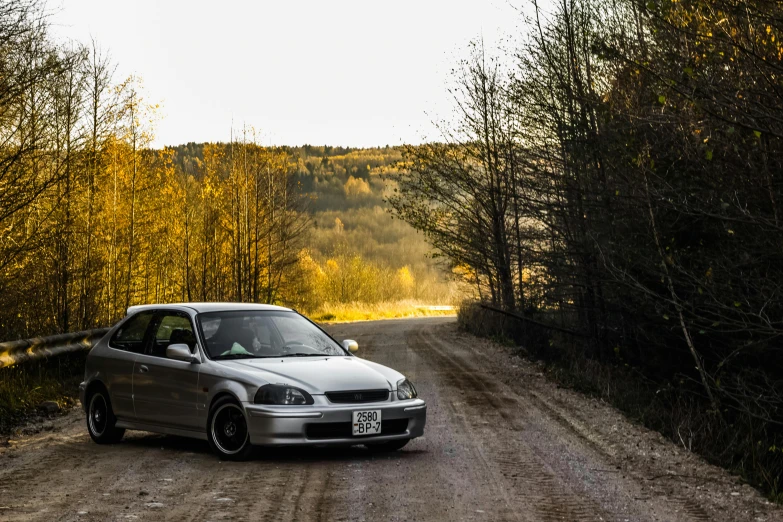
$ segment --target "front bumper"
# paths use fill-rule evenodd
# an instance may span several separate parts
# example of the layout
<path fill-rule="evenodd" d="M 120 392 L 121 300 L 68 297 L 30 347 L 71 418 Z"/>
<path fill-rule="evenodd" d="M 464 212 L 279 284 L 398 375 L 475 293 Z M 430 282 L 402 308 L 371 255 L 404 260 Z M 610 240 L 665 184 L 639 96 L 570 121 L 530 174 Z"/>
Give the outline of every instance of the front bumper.
<path fill-rule="evenodd" d="M 251 444 L 259 445 L 350 445 L 416 438 L 422 436 L 426 422 L 426 403 L 420 399 L 349 405 L 321 403 L 317 400 L 316 404 L 302 407 L 257 405 L 249 403 L 244 403 Z M 345 428 L 350 429 L 353 411 L 381 410 L 382 422 L 396 426 L 392 433 L 367 436 L 344 436 Z M 318 436 L 313 436 L 314 432 L 318 432 Z"/>

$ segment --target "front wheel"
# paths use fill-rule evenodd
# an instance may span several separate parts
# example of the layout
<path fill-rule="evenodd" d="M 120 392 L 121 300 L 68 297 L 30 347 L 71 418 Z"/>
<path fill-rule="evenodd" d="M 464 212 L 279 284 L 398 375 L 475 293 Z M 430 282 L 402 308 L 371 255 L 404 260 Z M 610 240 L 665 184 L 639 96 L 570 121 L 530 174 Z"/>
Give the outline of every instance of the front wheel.
<path fill-rule="evenodd" d="M 116 427 L 116 418 L 113 412 L 108 394 L 105 389 L 101 388 L 92 393 L 88 398 L 87 419 L 87 425 L 90 436 L 97 444 L 109 444 L 119 442 L 123 437 L 125 430 Z"/>
<path fill-rule="evenodd" d="M 223 460 L 242 461 L 251 457 L 254 449 L 249 440 L 248 426 L 241 406 L 230 397 L 224 397 L 215 402 L 210 410 L 207 433 L 210 446 L 215 453 Z"/>
<path fill-rule="evenodd" d="M 366 444 L 366 446 L 370 451 L 375 452 L 391 452 L 396 451 L 404 447 L 411 439 L 400 439 L 381 443 L 373 444 Z"/>

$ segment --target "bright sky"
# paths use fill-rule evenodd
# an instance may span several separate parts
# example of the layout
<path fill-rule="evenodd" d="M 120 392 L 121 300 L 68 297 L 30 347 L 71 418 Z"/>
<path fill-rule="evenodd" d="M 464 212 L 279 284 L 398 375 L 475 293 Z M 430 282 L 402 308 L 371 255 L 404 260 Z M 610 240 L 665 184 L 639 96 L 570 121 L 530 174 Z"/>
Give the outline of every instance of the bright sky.
<path fill-rule="evenodd" d="M 451 104 L 447 88 L 451 70 L 466 53 L 468 42 L 482 36 L 488 49 L 515 32 L 519 18 L 511 0 L 359 0 L 300 1 L 288 0 L 135 0 L 129 3 L 112 0 L 51 0 L 53 31 L 60 37 L 86 42 L 93 36 L 118 65 L 115 82 L 133 73 L 142 76 L 147 100 L 162 106 L 154 145 L 159 146 L 195 141 L 228 141 L 232 119 L 236 130 L 247 124 L 260 130 L 263 144 L 368 146 L 419 142 L 439 136 L 430 121 L 447 116 Z"/>

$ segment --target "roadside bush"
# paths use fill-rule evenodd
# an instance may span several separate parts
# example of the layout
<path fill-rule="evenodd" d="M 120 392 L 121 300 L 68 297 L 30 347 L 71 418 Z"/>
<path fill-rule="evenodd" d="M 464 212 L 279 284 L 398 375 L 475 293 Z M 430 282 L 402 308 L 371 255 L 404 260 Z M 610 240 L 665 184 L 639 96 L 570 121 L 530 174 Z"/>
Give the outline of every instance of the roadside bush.
<path fill-rule="evenodd" d="M 35 411 L 42 401 L 56 401 L 62 406 L 73 404 L 78 398 L 78 385 L 83 377 L 87 351 L 65 354 L 46 359 L 31 361 L 8 367 L 0 368 L 0 434 L 7 433 L 28 415 Z"/>
<path fill-rule="evenodd" d="M 457 320 L 459 328 L 478 336 L 490 338 L 502 344 L 512 344 L 520 347 L 524 346 L 525 351 L 536 350 L 535 356 L 542 359 L 556 358 L 560 357 L 556 349 L 541 350 L 542 347 L 550 347 L 550 332 L 540 327 L 503 314 L 482 308 L 478 302 L 467 300 L 460 304 Z"/>

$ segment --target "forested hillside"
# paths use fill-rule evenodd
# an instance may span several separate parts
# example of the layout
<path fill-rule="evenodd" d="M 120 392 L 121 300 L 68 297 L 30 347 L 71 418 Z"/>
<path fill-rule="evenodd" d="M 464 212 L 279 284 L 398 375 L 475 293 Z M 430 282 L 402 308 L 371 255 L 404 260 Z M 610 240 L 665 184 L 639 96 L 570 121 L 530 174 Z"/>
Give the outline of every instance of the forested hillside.
<path fill-rule="evenodd" d="M 450 303 L 464 294 L 464 289 L 449 278 L 448 268 L 431 257 L 432 249 L 422 234 L 403 221 L 394 219 L 385 200 L 394 190 L 397 183 L 388 179 L 389 174 L 395 172 L 402 155 L 402 148 L 389 147 L 365 149 L 308 145 L 300 147 L 282 147 L 275 149 L 287 157 L 290 188 L 299 198 L 299 210 L 307 220 L 307 232 L 300 237 L 298 263 L 288 269 L 298 279 L 277 296 L 281 301 L 312 311 L 323 303 L 343 303 L 355 301 L 369 303 L 409 299 L 430 303 Z M 189 143 L 172 148 L 174 166 L 184 172 L 200 173 L 203 169 L 205 152 L 214 147 L 222 147 L 226 156 L 241 154 L 242 143 L 214 145 Z"/>
<path fill-rule="evenodd" d="M 563 0 L 527 3 L 522 40 L 518 49 L 484 49 L 478 44 L 455 78 L 456 118 L 442 125 L 446 141 L 405 149 L 406 168 L 397 177 L 401 190 L 391 198 L 397 215 L 419 229 L 458 266 L 484 304 L 519 318 L 515 319 L 476 307 L 462 309 L 464 326 L 491 335 L 506 335 L 552 362 L 575 384 L 599 394 L 683 444 L 743 473 L 747 479 L 775 494 L 780 492 L 783 438 L 783 250 L 783 214 L 783 3 L 766 0 Z"/>
<path fill-rule="evenodd" d="M 306 198 L 305 206 L 312 219 L 312 233 L 307 241 L 307 248 L 317 257 L 331 257 L 355 253 L 372 263 L 388 263 L 395 268 L 406 266 L 425 277 L 440 277 L 440 271 L 432 272 L 434 264 L 426 255 L 432 250 L 421 234 L 404 222 L 395 220 L 389 213 L 385 198 L 392 193 L 395 184 L 388 181 L 386 174 L 395 171 L 397 163 L 402 159 L 402 147 L 388 147 L 365 149 L 308 145 L 300 147 L 280 147 L 290 158 L 292 176 L 297 188 Z M 192 169 L 203 160 L 203 144 L 192 143 L 174 147 L 174 164 L 183 169 Z"/>

